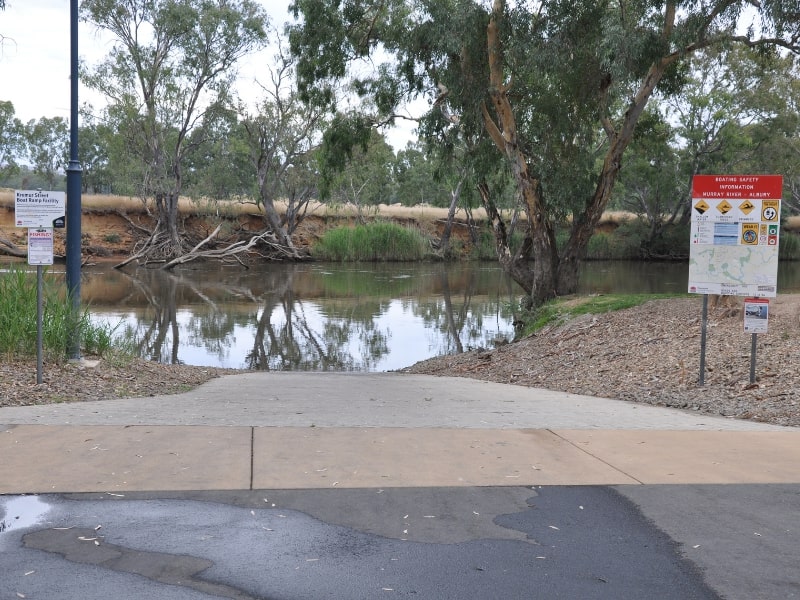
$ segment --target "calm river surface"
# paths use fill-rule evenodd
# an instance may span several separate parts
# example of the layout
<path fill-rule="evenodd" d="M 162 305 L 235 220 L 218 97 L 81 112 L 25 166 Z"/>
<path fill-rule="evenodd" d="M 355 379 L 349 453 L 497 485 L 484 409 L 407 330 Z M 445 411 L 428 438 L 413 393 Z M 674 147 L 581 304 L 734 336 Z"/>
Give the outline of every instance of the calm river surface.
<path fill-rule="evenodd" d="M 401 368 L 430 357 L 496 344 L 496 340 L 513 338 L 514 309 L 522 293 L 493 263 L 447 264 L 377 264 L 353 265 L 310 263 L 306 264 L 271 264 L 249 269 L 206 264 L 169 272 L 136 268 L 120 271 L 108 266 L 84 267 L 81 288 L 83 302 L 89 305 L 93 318 L 117 327 L 116 334 L 133 344 L 142 357 L 162 362 L 268 370 L 387 371 Z M 587 262 L 580 277 L 582 293 L 631 293 L 686 292 L 689 264 L 614 262 Z M 800 263 L 781 263 L 779 270 L 779 293 L 800 292 Z M 702 304 L 698 295 L 698 315 Z"/>

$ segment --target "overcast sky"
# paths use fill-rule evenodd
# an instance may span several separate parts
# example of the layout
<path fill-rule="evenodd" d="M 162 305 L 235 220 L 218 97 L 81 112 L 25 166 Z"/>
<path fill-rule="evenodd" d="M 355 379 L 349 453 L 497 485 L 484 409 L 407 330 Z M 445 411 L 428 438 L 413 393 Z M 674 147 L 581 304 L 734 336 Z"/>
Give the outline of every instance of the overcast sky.
<path fill-rule="evenodd" d="M 6 10 L 0 13 L 0 35 L 4 37 L 0 51 L 0 100 L 10 100 L 14 105 L 17 117 L 24 122 L 42 117 L 69 117 L 70 90 L 69 85 L 70 61 L 70 0 L 6 0 Z M 98 35 L 96 28 L 80 23 L 79 28 L 79 55 L 91 64 L 100 61 L 108 52 L 108 45 Z M 277 0 L 261 0 L 274 22 L 281 24 L 290 18 L 287 12 L 288 2 Z M 89 92 L 82 87 L 79 91 L 79 101 L 92 100 Z"/>
<path fill-rule="evenodd" d="M 0 100 L 12 101 L 16 115 L 24 124 L 33 119 L 58 116 L 68 119 L 70 111 L 70 0 L 7 0 L 5 11 L 0 12 L 0 35 L 3 39 L 0 49 Z M 98 35 L 96 28 L 80 23 L 79 28 L 79 56 L 90 64 L 98 63 L 107 53 L 110 47 Z M 290 19 L 287 9 L 289 2 L 285 0 L 259 0 L 270 15 L 273 25 L 280 26 Z M 390 134 L 390 141 L 397 147 L 404 147 L 406 140 L 410 139 L 409 124 L 403 123 L 406 131 Z M 96 105 L 101 103 L 100 99 L 82 86 L 79 90 L 79 103 L 90 102 Z M 255 77 L 255 68 L 243 64 L 239 91 L 244 95 L 243 83 Z"/>

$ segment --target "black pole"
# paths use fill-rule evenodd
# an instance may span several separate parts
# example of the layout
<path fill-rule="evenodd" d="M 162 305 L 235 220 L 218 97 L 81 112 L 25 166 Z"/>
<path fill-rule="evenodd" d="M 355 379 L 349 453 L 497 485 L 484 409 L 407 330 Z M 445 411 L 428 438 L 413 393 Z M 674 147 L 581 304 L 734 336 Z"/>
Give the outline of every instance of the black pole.
<path fill-rule="evenodd" d="M 71 303 L 72 314 L 67 351 L 68 358 L 76 360 L 80 358 L 80 333 L 78 327 L 81 299 L 80 283 L 81 267 L 81 178 L 82 169 L 78 157 L 78 67 L 79 63 L 78 48 L 78 0 L 70 0 L 70 26 L 71 30 L 70 41 L 71 60 L 70 75 L 71 103 L 70 108 L 70 159 L 67 167 L 66 248 L 66 278 L 68 299 Z"/>

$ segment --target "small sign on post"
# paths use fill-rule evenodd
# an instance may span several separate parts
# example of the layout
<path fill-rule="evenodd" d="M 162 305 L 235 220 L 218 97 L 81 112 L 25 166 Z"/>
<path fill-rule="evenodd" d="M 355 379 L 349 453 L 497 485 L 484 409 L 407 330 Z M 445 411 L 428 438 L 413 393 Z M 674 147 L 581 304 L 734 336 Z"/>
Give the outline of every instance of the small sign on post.
<path fill-rule="evenodd" d="M 766 298 L 745 298 L 744 303 L 744 329 L 745 333 L 760 334 L 768 332 L 769 300 Z"/>
<path fill-rule="evenodd" d="M 29 228 L 28 233 L 28 265 L 53 265 L 54 259 L 53 232 L 53 228 Z"/>
<path fill-rule="evenodd" d="M 43 383 L 43 279 L 42 266 L 53 264 L 53 228 L 65 228 L 66 198 L 65 192 L 34 190 L 15 190 L 15 212 L 14 221 L 16 227 L 28 228 L 28 264 L 37 266 L 37 384 Z"/>

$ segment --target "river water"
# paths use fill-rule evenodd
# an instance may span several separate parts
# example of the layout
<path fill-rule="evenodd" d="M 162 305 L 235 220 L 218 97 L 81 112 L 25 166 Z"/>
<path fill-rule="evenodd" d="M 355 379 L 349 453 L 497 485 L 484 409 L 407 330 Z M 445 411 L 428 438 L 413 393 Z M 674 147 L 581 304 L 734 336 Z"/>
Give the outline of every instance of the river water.
<path fill-rule="evenodd" d="M 247 270 L 215 264 L 191 266 L 171 272 L 137 268 L 116 270 L 109 266 L 84 267 L 81 286 L 82 300 L 88 305 L 93 319 L 116 327 L 115 334 L 134 347 L 140 356 L 160 362 L 266 370 L 361 371 L 378 372 L 398 369 L 434 356 L 494 345 L 500 341 L 513 339 L 514 315 L 522 293 L 495 264 L 487 263 L 364 264 L 268 264 Z M 686 292 L 688 277 L 688 263 L 587 262 L 581 271 L 581 293 L 631 293 Z M 779 293 L 800 292 L 800 263 L 781 263 L 779 270 Z M 698 315 L 702 305 L 698 296 Z"/>

